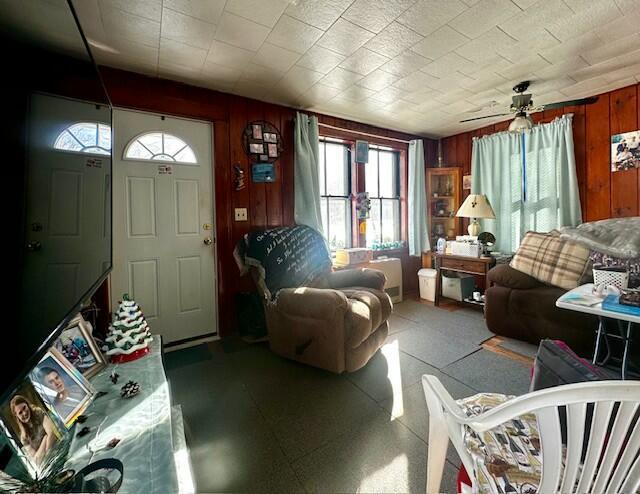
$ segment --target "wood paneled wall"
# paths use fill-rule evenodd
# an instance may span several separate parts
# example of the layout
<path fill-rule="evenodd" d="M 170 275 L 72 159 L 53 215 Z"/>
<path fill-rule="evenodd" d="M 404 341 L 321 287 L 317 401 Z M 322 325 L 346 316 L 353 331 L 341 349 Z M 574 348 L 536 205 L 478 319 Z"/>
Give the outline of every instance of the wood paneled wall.
<path fill-rule="evenodd" d="M 235 332 L 236 315 L 235 296 L 238 292 L 254 290 L 250 277 L 241 278 L 232 255 L 236 242 L 246 233 L 253 230 L 294 224 L 293 133 L 295 110 L 285 107 L 165 80 L 152 78 L 107 67 L 101 67 L 104 81 L 114 106 L 197 119 L 212 122 L 214 134 L 214 165 L 216 220 L 218 306 L 221 337 Z M 242 134 L 246 125 L 253 120 L 267 120 L 278 128 L 283 138 L 283 152 L 275 164 L 277 179 L 272 183 L 252 183 L 249 163 L 242 146 Z M 415 136 L 318 114 L 319 122 L 338 127 L 378 135 L 379 139 L 365 138 L 380 144 L 393 145 L 386 138 L 409 140 Z M 408 256 L 408 249 L 402 249 L 388 254 L 403 259 L 404 292 L 417 290 L 417 271 L 420 267 L 420 258 Z M 240 166 L 245 172 L 246 187 L 238 192 L 234 187 L 234 166 Z M 248 222 L 234 222 L 235 207 L 248 207 Z M 330 133 L 335 137 L 354 139 L 359 136 L 343 132 L 325 130 L 321 128 L 321 133 Z M 427 139 L 424 147 L 435 157 L 435 142 Z"/>
<path fill-rule="evenodd" d="M 610 143 L 611 135 L 640 129 L 640 83 L 599 95 L 599 99 L 595 104 L 569 107 L 559 110 L 544 111 L 532 115 L 535 122 L 549 122 L 564 113 L 574 113 L 573 132 L 577 175 L 580 192 L 583 220 L 590 221 L 615 217 L 636 216 L 640 214 L 640 170 L 634 170 L 611 172 Z M 465 176 L 471 173 L 471 144 L 473 138 L 506 130 L 511 120 L 506 120 L 499 123 L 445 138 L 442 142 L 444 160 L 447 164 L 462 167 Z M 468 195 L 469 191 L 464 191 L 464 196 Z"/>

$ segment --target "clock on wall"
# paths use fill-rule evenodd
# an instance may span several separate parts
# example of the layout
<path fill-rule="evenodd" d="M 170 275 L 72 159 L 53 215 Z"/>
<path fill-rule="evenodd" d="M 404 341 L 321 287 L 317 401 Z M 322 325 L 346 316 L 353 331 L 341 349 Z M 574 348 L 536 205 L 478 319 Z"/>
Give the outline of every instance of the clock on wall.
<path fill-rule="evenodd" d="M 243 133 L 243 146 L 246 153 L 252 163 L 274 163 L 279 157 L 282 150 L 282 140 L 279 130 L 272 124 L 266 121 L 253 121 L 248 124 Z"/>

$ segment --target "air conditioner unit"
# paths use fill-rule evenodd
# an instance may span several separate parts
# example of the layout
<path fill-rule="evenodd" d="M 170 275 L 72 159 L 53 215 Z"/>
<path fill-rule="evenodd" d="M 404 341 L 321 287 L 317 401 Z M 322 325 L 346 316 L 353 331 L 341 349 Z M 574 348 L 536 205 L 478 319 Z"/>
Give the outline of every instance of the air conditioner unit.
<path fill-rule="evenodd" d="M 402 302 L 403 297 L 402 278 L 402 267 L 400 259 L 396 258 L 379 258 L 369 262 L 366 267 L 372 269 L 376 269 L 383 272 L 387 279 L 384 289 L 394 303 Z"/>

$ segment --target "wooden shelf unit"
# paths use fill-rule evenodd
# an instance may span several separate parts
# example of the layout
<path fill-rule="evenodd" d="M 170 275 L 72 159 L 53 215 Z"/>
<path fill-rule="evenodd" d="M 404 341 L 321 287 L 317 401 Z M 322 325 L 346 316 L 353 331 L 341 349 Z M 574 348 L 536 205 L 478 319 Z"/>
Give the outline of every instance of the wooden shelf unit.
<path fill-rule="evenodd" d="M 431 249 L 435 251 L 438 238 L 443 235 L 448 240 L 454 240 L 461 231 L 461 219 L 454 215 L 461 205 L 462 191 L 461 167 L 447 167 L 445 168 L 426 168 L 426 181 L 428 204 L 428 220 L 430 232 Z M 440 215 L 440 211 L 444 211 L 444 215 Z"/>

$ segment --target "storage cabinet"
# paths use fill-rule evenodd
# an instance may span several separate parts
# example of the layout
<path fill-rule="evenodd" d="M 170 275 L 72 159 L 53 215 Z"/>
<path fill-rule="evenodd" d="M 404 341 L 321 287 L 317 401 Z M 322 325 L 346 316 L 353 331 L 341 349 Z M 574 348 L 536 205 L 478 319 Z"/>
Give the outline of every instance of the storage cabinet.
<path fill-rule="evenodd" d="M 448 167 L 446 168 L 427 168 L 426 175 L 428 218 L 431 246 L 434 251 L 438 238 L 444 237 L 448 240 L 454 240 L 456 236 L 460 235 L 461 221 L 455 215 L 461 204 L 462 189 L 461 176 L 461 169 L 457 167 Z"/>

